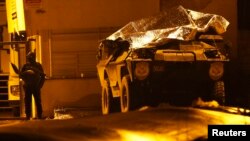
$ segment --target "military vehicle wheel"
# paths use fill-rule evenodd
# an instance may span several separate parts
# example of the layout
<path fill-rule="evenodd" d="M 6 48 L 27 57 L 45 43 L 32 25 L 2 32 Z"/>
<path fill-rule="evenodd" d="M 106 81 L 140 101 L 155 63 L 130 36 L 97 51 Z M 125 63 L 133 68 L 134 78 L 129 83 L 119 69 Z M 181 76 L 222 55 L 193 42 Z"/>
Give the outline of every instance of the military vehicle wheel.
<path fill-rule="evenodd" d="M 119 107 L 116 103 L 115 99 L 112 97 L 111 90 L 108 83 L 108 80 L 105 80 L 102 90 L 102 114 L 104 115 L 112 113 L 118 111 L 116 110 L 118 106 Z"/>
<path fill-rule="evenodd" d="M 218 104 L 224 105 L 225 103 L 225 86 L 223 81 L 217 81 L 216 83 L 215 81 L 214 89 L 215 99 L 220 103 Z"/>
<path fill-rule="evenodd" d="M 132 111 L 135 106 L 133 105 L 136 104 L 132 101 L 134 101 L 131 89 L 131 84 L 130 79 L 128 75 L 127 75 L 123 77 L 122 80 L 122 85 L 120 93 L 121 95 L 120 97 L 121 111 L 122 112 L 124 113 L 130 111 L 131 109 Z"/>

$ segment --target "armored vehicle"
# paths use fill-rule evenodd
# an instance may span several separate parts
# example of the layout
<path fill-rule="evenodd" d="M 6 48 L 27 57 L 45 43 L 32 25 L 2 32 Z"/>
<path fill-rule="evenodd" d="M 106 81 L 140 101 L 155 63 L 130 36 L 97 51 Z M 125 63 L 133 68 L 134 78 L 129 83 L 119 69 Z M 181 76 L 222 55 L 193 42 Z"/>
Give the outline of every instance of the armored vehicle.
<path fill-rule="evenodd" d="M 97 57 L 98 61 L 97 67 L 99 79 L 102 87 L 102 114 L 108 114 L 114 112 L 127 112 L 135 109 L 143 105 L 148 105 L 155 106 L 162 102 L 177 102 L 188 103 L 195 98 L 200 97 L 206 100 L 216 100 L 222 105 L 225 101 L 225 94 L 224 71 L 225 65 L 229 60 L 229 47 L 225 42 L 223 38 L 223 33 L 226 32 L 229 23 L 226 19 L 219 15 L 203 13 L 183 8 L 182 5 L 163 12 L 158 15 L 130 22 L 126 25 L 105 39 L 101 41 Z"/>

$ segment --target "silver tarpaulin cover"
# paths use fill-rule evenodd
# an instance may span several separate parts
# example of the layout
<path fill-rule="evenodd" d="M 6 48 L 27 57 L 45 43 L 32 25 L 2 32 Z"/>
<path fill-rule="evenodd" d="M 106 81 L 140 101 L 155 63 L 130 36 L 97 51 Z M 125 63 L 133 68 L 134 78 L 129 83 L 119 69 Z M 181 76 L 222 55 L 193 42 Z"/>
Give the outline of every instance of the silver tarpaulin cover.
<path fill-rule="evenodd" d="M 126 25 L 108 37 L 106 38 L 109 40 L 115 40 L 121 38 L 130 42 L 132 48 L 137 48 L 166 43 L 170 40 L 174 39 L 181 40 L 186 40 L 186 41 L 194 39 L 196 34 L 200 32 L 206 32 L 210 29 L 214 29 L 217 34 L 221 34 L 225 32 L 229 24 L 229 22 L 223 17 L 219 15 L 204 13 L 199 12 L 183 8 L 182 6 L 178 6 L 163 12 L 156 16 L 151 17 L 142 19 L 135 21 L 130 22 Z"/>

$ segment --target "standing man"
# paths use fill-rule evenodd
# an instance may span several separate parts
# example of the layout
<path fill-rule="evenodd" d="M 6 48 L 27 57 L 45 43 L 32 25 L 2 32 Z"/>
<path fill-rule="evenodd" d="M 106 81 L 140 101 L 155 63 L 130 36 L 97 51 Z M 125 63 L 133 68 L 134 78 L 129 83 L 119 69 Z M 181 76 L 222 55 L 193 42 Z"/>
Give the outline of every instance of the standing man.
<path fill-rule="evenodd" d="M 25 95 L 25 110 L 26 118 L 29 120 L 31 116 L 31 109 L 32 95 L 34 96 L 36 108 L 37 110 L 37 117 L 38 119 L 42 119 L 42 112 L 41 95 L 41 91 L 40 91 L 43 85 L 45 80 L 45 76 L 44 71 L 42 65 L 38 62 L 36 62 L 36 60 L 35 53 L 31 52 L 29 52 L 26 57 L 27 57 L 27 62 L 22 68 L 20 73 L 20 77 L 24 82 L 23 89 L 24 87 Z"/>

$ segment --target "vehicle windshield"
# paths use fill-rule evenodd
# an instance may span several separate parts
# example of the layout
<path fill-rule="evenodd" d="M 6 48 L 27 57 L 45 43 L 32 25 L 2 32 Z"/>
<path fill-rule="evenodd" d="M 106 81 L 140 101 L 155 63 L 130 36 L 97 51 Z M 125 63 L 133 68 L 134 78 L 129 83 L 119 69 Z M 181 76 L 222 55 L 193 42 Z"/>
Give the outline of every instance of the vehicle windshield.
<path fill-rule="evenodd" d="M 130 42 L 130 48 L 143 48 L 145 47 L 159 45 L 167 43 L 171 40 L 181 40 L 185 41 L 194 40 L 198 33 L 205 33 L 209 31 L 213 30 L 215 34 L 219 35 L 225 32 L 229 24 L 229 22 L 223 17 L 218 15 L 198 12 L 192 10 L 186 9 L 181 6 L 176 7 L 163 12 L 158 15 L 130 22 L 126 25 L 108 37 L 107 36 L 107 40 L 115 40 L 119 38 L 126 40 Z"/>

